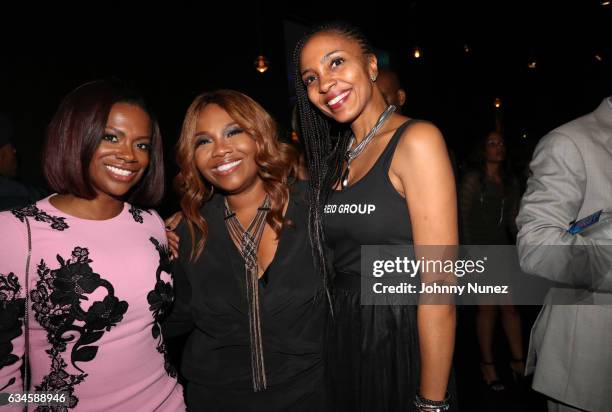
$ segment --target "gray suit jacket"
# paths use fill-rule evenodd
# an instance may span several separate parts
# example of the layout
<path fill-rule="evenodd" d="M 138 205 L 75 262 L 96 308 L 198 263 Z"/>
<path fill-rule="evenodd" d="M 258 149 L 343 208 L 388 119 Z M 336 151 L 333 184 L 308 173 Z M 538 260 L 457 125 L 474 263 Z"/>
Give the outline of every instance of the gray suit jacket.
<path fill-rule="evenodd" d="M 516 222 L 519 229 L 517 244 L 522 269 L 526 272 L 577 287 L 589 288 L 588 280 L 596 280 L 598 295 L 605 296 L 612 288 L 612 246 L 612 237 L 607 234 L 595 238 L 567 233 L 569 222 L 589 215 L 600 209 L 612 211 L 612 110 L 606 98 L 595 111 L 568 123 L 552 131 L 539 142 L 530 165 L 531 173 Z M 612 411 L 612 306 L 596 305 L 547 305 L 542 309 L 532 329 L 527 367 L 527 373 L 535 372 L 533 383 L 534 389 L 567 404 L 590 411 Z M 585 278 L 576 277 L 576 266 L 583 268 Z M 542 245 L 564 245 L 547 249 Z"/>

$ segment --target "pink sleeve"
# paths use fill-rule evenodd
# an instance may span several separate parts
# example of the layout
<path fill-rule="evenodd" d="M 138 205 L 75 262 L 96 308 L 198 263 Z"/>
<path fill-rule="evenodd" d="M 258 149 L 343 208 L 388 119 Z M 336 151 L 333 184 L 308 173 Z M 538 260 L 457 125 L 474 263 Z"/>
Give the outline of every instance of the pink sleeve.
<path fill-rule="evenodd" d="M 156 235 L 161 242 L 162 246 L 168 247 L 167 233 L 165 229 L 165 223 L 161 216 L 153 209 L 148 210 L 154 218 L 158 224 L 153 225 L 153 230 Z"/>
<path fill-rule="evenodd" d="M 155 229 L 161 231 L 160 234 L 163 233 L 163 237 L 164 239 L 166 234 L 165 229 L 165 223 L 164 221 L 158 213 L 153 209 L 148 209 L 151 214 L 159 224 L 159 226 L 155 225 Z"/>
<path fill-rule="evenodd" d="M 20 369 L 22 365 L 25 345 L 24 328 L 24 318 L 26 287 L 25 282 L 25 270 L 28 250 L 25 225 L 9 212 L 1 212 L 0 217 L 0 226 L 1 230 L 0 241 L 0 392 L 8 392 L 12 393 L 24 391 Z"/>

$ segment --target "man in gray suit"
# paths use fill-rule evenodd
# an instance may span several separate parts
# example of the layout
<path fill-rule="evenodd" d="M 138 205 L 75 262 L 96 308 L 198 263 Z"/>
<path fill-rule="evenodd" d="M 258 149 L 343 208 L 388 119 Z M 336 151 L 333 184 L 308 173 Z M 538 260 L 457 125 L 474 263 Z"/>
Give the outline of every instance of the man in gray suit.
<path fill-rule="evenodd" d="M 549 397 L 548 405 L 549 411 L 612 411 L 612 307 L 597 302 L 609 302 L 612 278 L 612 238 L 610 221 L 597 223 L 581 233 L 574 234 L 568 233 L 568 223 L 588 216 L 599 210 L 612 211 L 612 98 L 606 98 L 595 111 L 572 121 L 552 131 L 539 142 L 530 165 L 531 173 L 516 222 L 519 229 L 517 244 L 521 267 L 525 272 L 547 278 L 567 287 L 576 299 L 574 305 L 555 305 L 554 289 L 549 295 L 532 329 L 526 373 L 534 373 L 533 388 Z"/>

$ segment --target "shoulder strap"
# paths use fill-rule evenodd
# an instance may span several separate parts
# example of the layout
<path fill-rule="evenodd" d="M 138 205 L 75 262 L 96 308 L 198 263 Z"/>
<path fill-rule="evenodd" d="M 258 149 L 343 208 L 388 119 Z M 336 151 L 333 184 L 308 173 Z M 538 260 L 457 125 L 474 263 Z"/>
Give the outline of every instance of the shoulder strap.
<path fill-rule="evenodd" d="M 387 145 L 381 156 L 383 170 L 386 174 L 390 167 L 391 161 L 395 152 L 395 149 L 401 137 L 406 129 L 412 124 L 421 121 L 416 119 L 409 119 L 400 126 L 399 126 L 390 140 Z"/>

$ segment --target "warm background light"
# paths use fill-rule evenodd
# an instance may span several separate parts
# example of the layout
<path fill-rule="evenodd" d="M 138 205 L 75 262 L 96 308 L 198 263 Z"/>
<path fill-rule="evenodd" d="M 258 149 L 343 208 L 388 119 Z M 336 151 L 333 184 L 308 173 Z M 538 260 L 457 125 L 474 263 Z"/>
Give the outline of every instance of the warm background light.
<path fill-rule="evenodd" d="M 269 67 L 268 64 L 268 60 L 262 55 L 257 56 L 257 57 L 255 61 L 255 68 L 258 72 L 263 73 L 267 71 Z"/>

